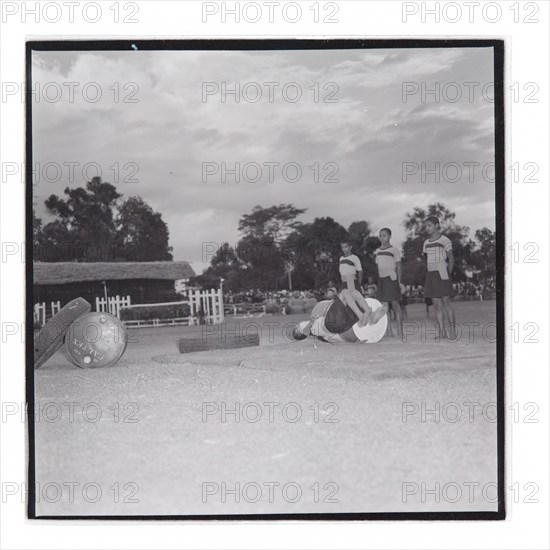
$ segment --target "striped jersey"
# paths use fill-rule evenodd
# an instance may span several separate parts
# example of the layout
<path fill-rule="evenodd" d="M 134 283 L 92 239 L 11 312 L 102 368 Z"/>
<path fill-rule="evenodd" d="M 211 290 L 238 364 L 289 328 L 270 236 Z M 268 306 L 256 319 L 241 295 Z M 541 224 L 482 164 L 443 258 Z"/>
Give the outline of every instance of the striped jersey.
<path fill-rule="evenodd" d="M 401 261 L 401 253 L 396 247 L 392 246 L 385 249 L 379 247 L 375 252 L 375 258 L 378 268 L 379 276 L 380 278 L 389 277 L 393 280 L 397 280 L 397 271 L 396 267 L 397 263 Z"/>
<path fill-rule="evenodd" d="M 348 255 L 350 256 L 344 256 L 340 257 L 339 264 L 339 272 L 342 279 L 343 280 L 350 275 L 355 276 L 357 272 L 362 271 L 361 263 L 358 257 L 353 254 Z"/>
<path fill-rule="evenodd" d="M 424 242 L 423 249 L 423 253 L 427 255 L 427 270 L 431 272 L 438 271 L 443 280 L 448 280 L 449 276 L 447 266 L 447 262 L 448 252 L 452 250 L 452 243 L 446 236 L 440 235 L 438 239 L 432 241 L 428 239 Z"/>

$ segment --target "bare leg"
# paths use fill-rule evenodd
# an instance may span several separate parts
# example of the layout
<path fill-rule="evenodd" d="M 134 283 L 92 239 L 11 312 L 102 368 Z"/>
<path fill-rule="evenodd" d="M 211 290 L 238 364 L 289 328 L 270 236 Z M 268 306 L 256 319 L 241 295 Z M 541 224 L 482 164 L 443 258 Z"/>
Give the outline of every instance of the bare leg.
<path fill-rule="evenodd" d="M 381 307 L 374 311 L 369 307 L 370 312 L 369 315 L 368 324 L 372 325 L 375 324 L 386 315 L 387 315 L 390 320 L 389 313 L 388 303 L 382 303 Z"/>
<path fill-rule="evenodd" d="M 358 290 L 354 289 L 350 291 L 351 295 L 355 302 L 361 309 L 364 312 L 360 318 L 359 321 L 360 326 L 363 326 L 367 324 L 371 321 L 372 311 L 366 300 L 362 294 Z"/>
<path fill-rule="evenodd" d="M 444 315 L 441 298 L 437 298 L 433 297 L 433 305 L 435 313 L 437 328 L 438 326 L 438 337 L 444 337 L 445 333 L 444 319 Z"/>
<path fill-rule="evenodd" d="M 350 291 L 351 294 L 356 303 L 357 303 L 362 310 L 366 312 L 371 310 L 365 298 L 364 297 L 358 290 L 355 289 Z"/>
<path fill-rule="evenodd" d="M 388 320 L 391 321 L 391 313 L 389 312 L 388 303 L 382 303 L 382 308 L 380 308 L 375 311 L 372 310 L 365 298 L 359 291 L 355 290 L 356 291 L 352 291 L 352 295 L 360 307 L 365 310 L 366 316 L 365 315 L 366 321 L 364 324 L 374 324 L 378 322 L 384 315 L 388 315 Z"/>
<path fill-rule="evenodd" d="M 345 305 L 349 306 L 352 310 L 359 320 L 361 322 L 365 315 L 365 312 L 362 311 L 357 304 L 352 294 L 349 290 L 345 289 L 340 292 L 339 296 Z M 370 309 L 367 304 L 368 312 Z"/>
<path fill-rule="evenodd" d="M 382 307 L 373 312 L 373 311 L 359 291 L 350 291 L 345 289 L 339 294 L 345 304 L 349 306 L 359 319 L 359 325 L 363 326 L 367 324 L 375 324 L 385 315 L 387 315 L 388 309 L 386 304 L 382 304 Z M 365 312 L 362 311 L 359 307 L 364 308 Z"/>
<path fill-rule="evenodd" d="M 392 301 L 392 306 L 395 312 L 397 322 L 398 330 L 398 336 L 401 337 L 403 336 L 403 316 L 402 312 L 401 307 L 398 301 Z"/>
<path fill-rule="evenodd" d="M 387 318 L 387 328 L 385 336 L 388 337 L 394 337 L 393 329 L 392 324 L 391 313 L 388 307 Z"/>
<path fill-rule="evenodd" d="M 442 306 L 445 313 L 449 321 L 449 327 L 448 338 L 455 340 L 456 338 L 456 320 L 454 308 L 452 304 L 451 300 L 449 296 L 442 297 Z"/>

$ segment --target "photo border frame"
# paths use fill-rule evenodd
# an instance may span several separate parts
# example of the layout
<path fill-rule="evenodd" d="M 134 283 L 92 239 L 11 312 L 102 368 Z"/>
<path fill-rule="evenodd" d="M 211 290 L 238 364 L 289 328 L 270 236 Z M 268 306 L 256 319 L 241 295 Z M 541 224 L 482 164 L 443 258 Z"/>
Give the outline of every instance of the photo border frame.
<path fill-rule="evenodd" d="M 487 39 L 377 38 L 369 39 L 357 38 L 267 39 L 247 38 L 139 39 L 99 39 L 31 40 L 26 42 L 25 68 L 25 144 L 26 154 L 25 163 L 26 218 L 25 222 L 26 330 L 25 348 L 26 356 L 26 390 L 28 429 L 28 467 L 27 472 L 28 494 L 27 513 L 29 519 L 49 520 L 180 521 L 270 521 L 274 520 L 297 521 L 311 520 L 332 521 L 441 521 L 502 520 L 506 519 L 505 500 L 505 361 L 506 341 L 505 318 L 505 289 L 506 211 L 505 120 L 504 71 L 505 61 L 505 39 Z M 220 51 L 327 50 L 448 48 L 488 48 L 493 48 L 494 103 L 495 217 L 496 246 L 495 255 L 496 301 L 496 374 L 497 422 L 497 510 L 489 512 L 474 511 L 450 512 L 392 512 L 314 513 L 153 515 L 36 515 L 36 508 L 34 344 L 33 317 L 33 209 L 32 94 L 32 53 L 55 51 Z"/>

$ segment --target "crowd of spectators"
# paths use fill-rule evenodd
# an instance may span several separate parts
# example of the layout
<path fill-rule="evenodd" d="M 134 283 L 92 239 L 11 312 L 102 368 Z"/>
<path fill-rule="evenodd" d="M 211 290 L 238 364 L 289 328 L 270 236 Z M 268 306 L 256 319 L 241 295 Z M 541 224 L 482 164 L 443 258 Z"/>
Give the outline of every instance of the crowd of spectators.
<path fill-rule="evenodd" d="M 255 303 L 275 302 L 281 304 L 287 303 L 290 299 L 307 299 L 317 297 L 317 293 L 308 290 L 304 291 L 290 291 L 286 290 L 274 291 L 262 291 L 258 289 L 252 289 L 247 291 L 235 292 L 229 291 L 224 293 L 224 302 L 228 304 Z"/>
<path fill-rule="evenodd" d="M 291 300 L 301 300 L 315 298 L 320 301 L 325 295 L 327 288 L 335 285 L 330 281 L 326 287 L 316 291 L 310 290 L 291 291 L 287 290 L 271 291 L 263 291 L 259 289 L 251 289 L 246 291 L 236 292 L 228 291 L 224 293 L 224 303 L 229 304 L 259 304 L 274 303 L 283 306 L 287 305 Z M 454 298 L 465 300 L 477 299 L 481 300 L 487 297 L 493 297 L 495 289 L 494 283 L 476 284 L 469 282 L 453 283 Z M 419 302 L 424 300 L 422 285 L 402 285 L 401 290 L 406 296 L 409 302 Z M 375 297 L 377 288 L 374 280 L 370 277 L 364 286 L 366 296 Z"/>
<path fill-rule="evenodd" d="M 494 298 L 495 286 L 493 282 L 481 283 L 476 284 L 472 282 L 461 282 L 459 283 L 454 283 L 453 286 L 454 293 L 453 298 L 460 300 L 481 300 Z M 411 301 L 423 301 L 423 287 L 419 285 L 412 287 L 408 287 L 408 295 L 411 299 Z"/>

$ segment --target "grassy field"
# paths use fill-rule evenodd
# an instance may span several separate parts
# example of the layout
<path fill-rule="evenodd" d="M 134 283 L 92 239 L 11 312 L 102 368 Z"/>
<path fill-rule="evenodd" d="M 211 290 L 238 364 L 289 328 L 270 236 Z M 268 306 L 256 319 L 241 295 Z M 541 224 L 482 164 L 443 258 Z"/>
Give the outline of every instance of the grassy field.
<path fill-rule="evenodd" d="M 424 304 L 409 306 L 406 343 L 392 337 L 375 344 L 322 344 L 310 339 L 292 343 L 289 327 L 308 316 L 270 316 L 248 320 L 227 320 L 224 331 L 261 332 L 260 347 L 182 354 L 178 353 L 177 339 L 200 333 L 202 326 L 133 330 L 125 355 L 114 368 L 81 370 L 71 365 L 60 351 L 36 373 L 36 475 L 38 494 L 37 515 L 221 514 L 455 511 L 496 511 L 496 402 L 495 302 L 456 302 L 459 337 L 456 342 L 435 340 L 433 316 L 426 320 Z"/>

